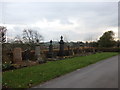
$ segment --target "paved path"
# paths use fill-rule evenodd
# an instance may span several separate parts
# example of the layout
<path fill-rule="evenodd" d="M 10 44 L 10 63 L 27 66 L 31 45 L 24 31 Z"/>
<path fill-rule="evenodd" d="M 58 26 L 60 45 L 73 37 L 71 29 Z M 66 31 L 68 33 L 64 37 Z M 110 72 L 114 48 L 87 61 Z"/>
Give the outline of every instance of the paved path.
<path fill-rule="evenodd" d="M 81 69 L 79 69 L 75 71 L 65 75 L 58 78 L 56 78 L 45 83 L 41 85 L 39 85 L 33 88 L 117 88 L 118 86 L 118 56 L 114 56 L 114 57 L 101 61 Z"/>

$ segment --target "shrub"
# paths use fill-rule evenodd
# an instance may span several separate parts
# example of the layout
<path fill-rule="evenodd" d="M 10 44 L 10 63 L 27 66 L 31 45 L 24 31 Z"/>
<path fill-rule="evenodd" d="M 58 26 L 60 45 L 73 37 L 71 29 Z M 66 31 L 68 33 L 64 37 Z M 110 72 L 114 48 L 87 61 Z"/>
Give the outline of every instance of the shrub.
<path fill-rule="evenodd" d="M 2 65 L 2 69 L 3 71 L 15 69 L 15 67 L 10 63 L 5 63 L 3 64 Z"/>

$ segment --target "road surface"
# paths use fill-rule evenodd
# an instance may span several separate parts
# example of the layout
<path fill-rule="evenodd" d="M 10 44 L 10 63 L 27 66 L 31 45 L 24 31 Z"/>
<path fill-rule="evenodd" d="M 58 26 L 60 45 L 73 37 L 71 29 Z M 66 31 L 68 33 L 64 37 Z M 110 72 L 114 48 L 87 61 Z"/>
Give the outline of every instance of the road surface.
<path fill-rule="evenodd" d="M 49 81 L 44 83 L 44 84 L 39 85 L 32 88 L 118 88 L 118 56 L 115 56 L 110 58 L 96 63 L 88 66 L 84 68 L 76 70 L 77 71 L 72 72 L 62 76 Z"/>

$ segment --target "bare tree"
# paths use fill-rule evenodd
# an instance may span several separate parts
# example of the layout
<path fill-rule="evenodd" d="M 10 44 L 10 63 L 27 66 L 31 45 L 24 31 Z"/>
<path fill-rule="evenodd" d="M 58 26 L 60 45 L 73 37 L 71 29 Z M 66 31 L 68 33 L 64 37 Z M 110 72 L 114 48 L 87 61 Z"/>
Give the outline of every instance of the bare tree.
<path fill-rule="evenodd" d="M 0 26 L 0 42 L 3 43 L 6 41 L 6 31 L 7 31 L 6 27 L 2 26 Z"/>
<path fill-rule="evenodd" d="M 30 29 L 24 29 L 23 32 L 23 41 L 27 43 L 35 43 L 39 41 L 43 40 L 42 34 L 41 36 L 37 31 L 34 31 Z"/>
<path fill-rule="evenodd" d="M 22 37 L 21 39 L 20 35 L 18 35 L 14 38 L 14 42 L 17 43 L 24 43 L 22 41 Z"/>
<path fill-rule="evenodd" d="M 40 41 L 44 40 L 43 39 L 42 35 L 41 35 L 36 31 L 34 31 L 34 37 L 33 35 L 34 38 L 33 39 L 35 42 Z"/>

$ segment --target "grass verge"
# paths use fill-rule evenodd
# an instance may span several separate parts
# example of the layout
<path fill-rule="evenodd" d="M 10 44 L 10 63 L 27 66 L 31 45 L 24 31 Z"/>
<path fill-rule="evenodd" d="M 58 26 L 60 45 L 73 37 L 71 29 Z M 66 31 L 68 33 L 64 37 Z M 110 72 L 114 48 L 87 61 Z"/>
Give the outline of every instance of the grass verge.
<path fill-rule="evenodd" d="M 89 65 L 104 59 L 117 55 L 119 53 L 111 52 L 106 52 L 102 53 L 97 53 L 92 55 L 86 56 L 75 57 L 70 59 L 61 60 L 52 62 L 48 62 L 44 64 L 34 66 L 30 67 L 23 68 L 21 69 L 13 70 L 5 72 L 2 73 L 2 78 L 3 82 L 2 83 L 9 88 L 28 88 L 32 86 L 36 85 L 49 80 L 59 76 L 75 70 Z"/>

